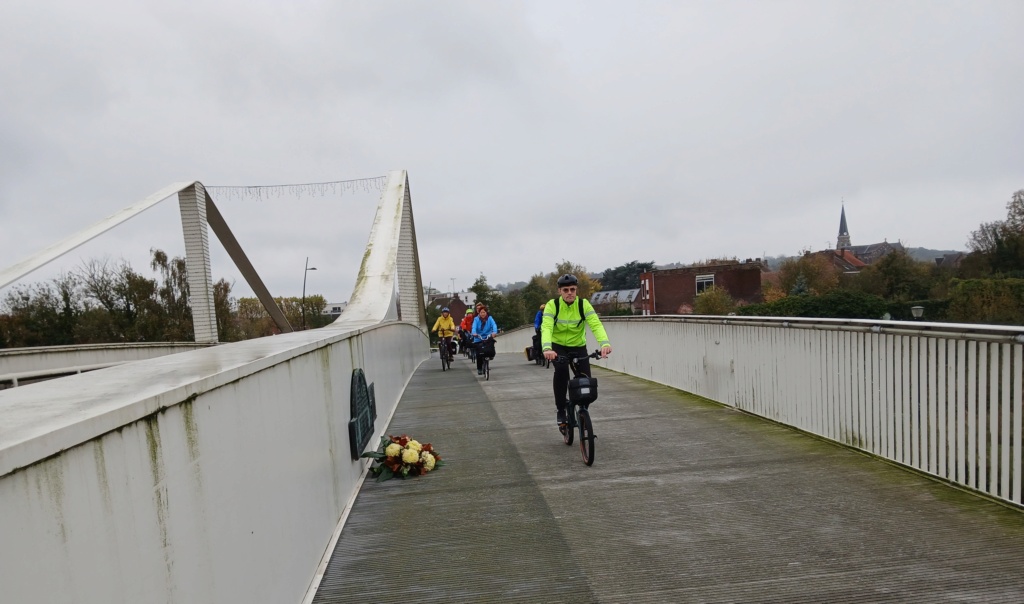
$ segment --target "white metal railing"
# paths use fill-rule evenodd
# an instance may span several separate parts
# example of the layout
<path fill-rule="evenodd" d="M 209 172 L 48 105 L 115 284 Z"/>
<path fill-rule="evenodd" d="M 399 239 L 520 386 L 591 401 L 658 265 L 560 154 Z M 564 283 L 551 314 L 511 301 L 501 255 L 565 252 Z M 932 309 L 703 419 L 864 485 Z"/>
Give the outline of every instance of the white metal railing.
<path fill-rule="evenodd" d="M 864 451 L 1018 506 L 1022 504 L 1022 430 L 1024 385 L 1024 327 L 1014 327 L 885 321 L 736 317 L 657 316 L 603 319 L 616 352 L 602 366 L 678 388 Z M 498 350 L 520 352 L 534 332 L 527 330 L 510 332 Z"/>

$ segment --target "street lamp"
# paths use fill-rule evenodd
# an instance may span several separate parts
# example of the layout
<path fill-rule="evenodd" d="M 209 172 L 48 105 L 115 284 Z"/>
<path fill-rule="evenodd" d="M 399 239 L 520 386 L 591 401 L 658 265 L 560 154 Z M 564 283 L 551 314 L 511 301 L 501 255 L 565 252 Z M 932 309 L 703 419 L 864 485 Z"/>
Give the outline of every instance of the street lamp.
<path fill-rule="evenodd" d="M 920 319 L 923 315 L 924 307 L 919 305 L 911 307 L 911 311 L 914 319 L 916 320 Z"/>
<path fill-rule="evenodd" d="M 305 303 L 306 281 L 306 277 L 309 271 L 317 270 L 317 267 L 308 267 L 308 256 L 306 258 L 303 283 L 302 298 L 301 306 L 302 316 L 302 325 L 301 329 L 306 330 L 305 311 Z"/>

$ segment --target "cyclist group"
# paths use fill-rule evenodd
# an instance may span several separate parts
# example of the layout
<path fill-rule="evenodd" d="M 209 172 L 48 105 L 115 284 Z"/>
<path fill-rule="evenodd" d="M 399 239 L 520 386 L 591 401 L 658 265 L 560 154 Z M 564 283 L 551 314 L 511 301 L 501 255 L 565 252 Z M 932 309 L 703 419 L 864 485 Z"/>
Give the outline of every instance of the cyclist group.
<path fill-rule="evenodd" d="M 473 309 L 467 309 L 466 315 L 457 327 L 448 307 L 442 308 L 442 315 L 436 320 L 431 332 L 438 332 L 440 342 L 439 349 L 451 355 L 455 352 L 454 336 L 458 333 L 461 337 L 461 345 L 471 350 L 476 361 L 478 375 L 484 375 L 484 360 L 495 357 L 494 338 L 499 330 L 493 318 L 489 316 L 489 309 L 485 304 L 477 303 L 475 315 Z"/>
<path fill-rule="evenodd" d="M 608 336 L 597 314 L 589 301 L 578 296 L 578 278 L 566 273 L 557 279 L 558 295 L 541 307 L 536 316 L 534 326 L 539 337 L 542 354 L 549 362 L 561 358 L 575 358 L 580 372 L 590 376 L 589 360 L 587 356 L 585 324 L 591 329 L 600 349 L 600 358 L 605 358 L 613 351 Z M 465 317 L 457 329 L 447 307 L 442 309 L 442 315 L 435 323 L 432 331 L 437 331 L 447 346 L 451 346 L 451 341 L 457 330 L 464 336 L 464 345 L 471 345 L 477 352 L 477 375 L 482 375 L 483 356 L 494 357 L 493 339 L 498 330 L 485 305 L 477 303 L 475 317 L 473 310 L 467 310 Z M 569 375 L 570 369 L 568 363 L 556 363 L 554 367 L 553 388 L 556 410 L 556 420 L 561 430 L 565 430 L 567 418 Z"/>

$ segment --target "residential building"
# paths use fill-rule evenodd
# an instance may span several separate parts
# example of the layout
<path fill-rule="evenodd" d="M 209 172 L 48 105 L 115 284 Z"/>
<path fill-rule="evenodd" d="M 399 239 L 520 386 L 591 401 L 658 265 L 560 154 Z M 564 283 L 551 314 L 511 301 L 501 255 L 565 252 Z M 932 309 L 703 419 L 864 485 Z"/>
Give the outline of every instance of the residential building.
<path fill-rule="evenodd" d="M 452 316 L 458 318 L 457 322 L 461 320 L 470 305 L 460 297 L 460 294 L 455 294 L 454 296 L 448 295 L 434 297 L 427 306 L 432 306 L 438 309 L 448 307 Z"/>
<path fill-rule="evenodd" d="M 617 310 L 628 309 L 634 314 L 641 314 L 643 309 L 639 295 L 640 288 L 624 290 L 616 290 L 600 291 L 593 294 L 589 299 L 596 312 L 600 314 L 606 314 Z"/>
<path fill-rule="evenodd" d="M 825 250 L 814 253 L 816 254 L 826 256 L 837 270 L 842 273 L 859 273 L 867 264 L 856 256 L 850 249 L 836 249 L 834 250 Z"/>
<path fill-rule="evenodd" d="M 722 261 L 717 263 L 664 270 L 656 270 L 641 274 L 640 305 L 643 314 L 691 314 L 695 297 L 712 286 L 723 288 L 736 301 L 742 303 L 757 303 L 763 301 L 761 281 L 762 271 L 766 269 L 758 258 L 741 261 Z"/>
<path fill-rule="evenodd" d="M 332 303 L 328 302 L 322 310 L 321 314 L 328 315 L 333 319 L 337 319 L 342 313 L 347 306 L 348 302 Z"/>

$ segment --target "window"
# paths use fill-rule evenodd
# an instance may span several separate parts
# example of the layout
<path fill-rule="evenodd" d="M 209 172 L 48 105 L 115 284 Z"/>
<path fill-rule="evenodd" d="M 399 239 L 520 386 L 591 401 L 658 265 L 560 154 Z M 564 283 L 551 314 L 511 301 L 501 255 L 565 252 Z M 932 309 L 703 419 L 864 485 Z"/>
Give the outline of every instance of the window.
<path fill-rule="evenodd" d="M 696 275 L 696 294 L 700 294 L 706 290 L 714 286 L 714 274 L 710 274 L 706 275 Z"/>

